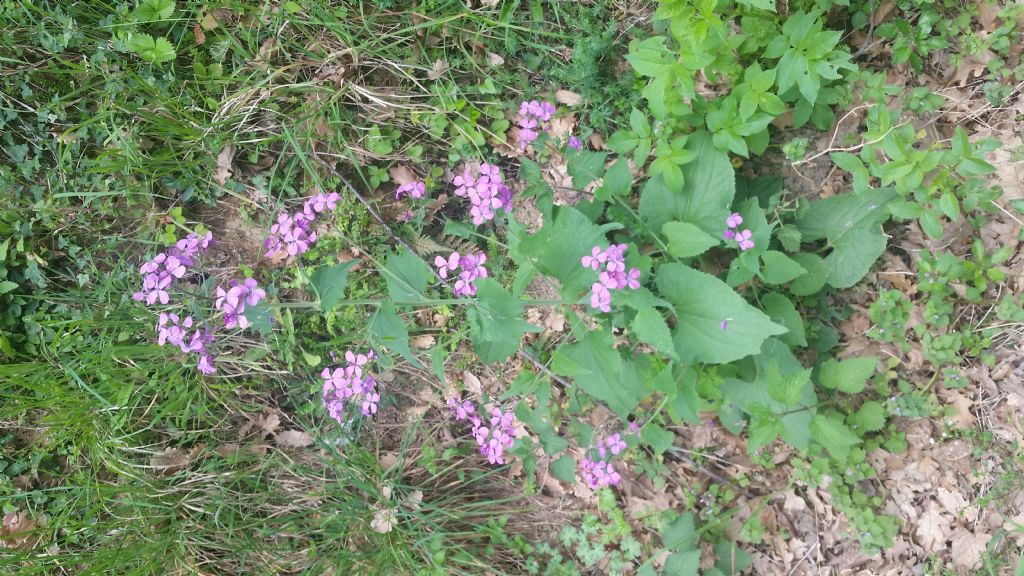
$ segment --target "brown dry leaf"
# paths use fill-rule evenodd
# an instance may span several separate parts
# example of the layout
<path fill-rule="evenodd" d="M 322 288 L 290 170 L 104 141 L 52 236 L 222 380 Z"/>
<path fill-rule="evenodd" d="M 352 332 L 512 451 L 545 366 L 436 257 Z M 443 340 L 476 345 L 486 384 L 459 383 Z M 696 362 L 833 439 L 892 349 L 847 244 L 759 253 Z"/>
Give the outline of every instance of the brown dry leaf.
<path fill-rule="evenodd" d="M 952 405 L 955 411 L 952 419 L 956 426 L 960 428 L 967 429 L 972 428 L 975 424 L 978 418 L 970 411 L 975 402 L 954 390 L 947 390 L 944 395 L 946 401 Z"/>
<path fill-rule="evenodd" d="M 393 468 L 397 465 L 399 461 L 399 455 L 395 452 L 385 452 L 379 457 L 379 462 L 383 471 L 387 471 Z"/>
<path fill-rule="evenodd" d="M 301 448 L 309 446 L 313 443 L 313 438 L 307 433 L 303 431 L 293 430 L 285 430 L 275 435 L 274 439 L 276 446 L 284 448 Z"/>
<path fill-rule="evenodd" d="M 481 398 L 483 393 L 482 386 L 480 379 L 469 370 L 463 372 L 463 382 L 466 390 L 475 398 Z"/>
<path fill-rule="evenodd" d="M 389 170 L 389 173 L 393 181 L 400 186 L 418 180 L 410 168 L 406 165 L 396 165 Z"/>
<path fill-rule="evenodd" d="M 936 498 L 942 505 L 945 510 L 955 517 L 959 517 L 962 513 L 964 518 L 969 521 L 975 520 L 978 512 L 977 508 L 969 507 L 966 499 L 958 492 L 952 491 L 942 487 L 939 487 L 936 492 Z"/>
<path fill-rule="evenodd" d="M 487 63 L 491 66 L 496 67 L 504 65 L 505 61 L 501 56 L 490 51 L 487 55 Z"/>
<path fill-rule="evenodd" d="M 439 59 L 434 62 L 431 69 L 427 74 L 428 79 L 433 80 L 439 80 L 446 73 L 449 68 L 447 62 L 441 59 Z"/>
<path fill-rule="evenodd" d="M 943 515 L 937 503 L 933 500 L 929 500 L 927 508 L 918 521 L 915 533 L 919 544 L 928 551 L 935 552 L 945 548 L 946 539 L 945 535 L 949 528 L 950 521 L 948 516 Z"/>
<path fill-rule="evenodd" d="M 574 114 L 567 115 L 552 119 L 549 123 L 548 134 L 557 141 L 563 141 L 568 139 L 576 123 L 576 118 Z"/>
<path fill-rule="evenodd" d="M 877 26 L 884 22 L 894 10 L 896 6 L 893 0 L 885 0 L 880 3 L 872 18 L 874 26 Z"/>
<path fill-rule="evenodd" d="M 561 89 L 556 91 L 555 98 L 557 102 L 570 106 L 578 106 L 583 100 L 581 95 L 577 93 L 567 90 Z"/>
<path fill-rule="evenodd" d="M 216 168 L 213 179 L 219 186 L 224 186 L 233 173 L 232 165 L 236 152 L 236 148 L 234 142 L 228 142 L 217 155 Z"/>
<path fill-rule="evenodd" d="M 993 32 L 999 27 L 998 17 L 1001 7 L 998 2 L 990 2 L 987 0 L 981 0 L 977 2 L 979 22 L 987 32 Z"/>
<path fill-rule="evenodd" d="M 189 452 L 182 451 L 177 448 L 167 448 L 162 451 L 155 453 L 150 460 L 150 466 L 157 469 L 159 474 L 165 476 L 170 475 L 182 470 L 190 464 L 191 460 L 191 456 Z"/>
<path fill-rule="evenodd" d="M 397 519 L 393 509 L 384 509 L 376 512 L 371 522 L 370 526 L 374 531 L 382 534 L 389 533 L 397 523 Z"/>
<path fill-rule="evenodd" d="M 962 527 L 961 527 L 955 530 L 951 536 L 952 542 L 952 557 L 955 564 L 963 568 L 973 568 L 979 563 L 988 543 L 992 536 L 983 532 L 973 533 Z"/>
<path fill-rule="evenodd" d="M 410 339 L 411 344 L 414 348 L 423 349 L 427 349 L 432 347 L 435 343 L 436 339 L 433 335 L 427 334 L 415 336 Z"/>
<path fill-rule="evenodd" d="M 268 408 L 263 414 L 253 422 L 248 423 L 244 429 L 240 437 L 247 435 L 250 427 L 254 424 L 262 431 L 261 437 L 275 434 L 280 424 L 280 418 L 277 412 Z"/>
<path fill-rule="evenodd" d="M 2 524 L 0 524 L 0 548 L 17 548 L 23 550 L 29 550 L 35 547 L 38 542 L 37 538 L 34 542 L 30 533 L 36 528 L 36 524 L 29 518 L 26 512 L 20 510 L 16 510 L 5 515 Z"/>

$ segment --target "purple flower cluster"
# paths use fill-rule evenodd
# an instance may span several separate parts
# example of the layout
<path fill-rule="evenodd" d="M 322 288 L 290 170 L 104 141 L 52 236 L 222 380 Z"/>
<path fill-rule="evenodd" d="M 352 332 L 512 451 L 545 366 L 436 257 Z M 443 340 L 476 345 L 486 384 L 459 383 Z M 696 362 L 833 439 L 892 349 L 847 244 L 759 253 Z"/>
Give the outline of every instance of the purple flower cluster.
<path fill-rule="evenodd" d="M 742 216 L 738 213 L 731 213 L 726 220 L 727 227 L 722 236 L 727 240 L 731 239 L 736 241 L 740 250 L 745 251 L 753 248 L 755 245 L 751 238 L 752 232 L 748 229 L 740 231 L 736 230 L 743 222 Z"/>
<path fill-rule="evenodd" d="M 556 110 L 554 105 L 545 101 L 539 102 L 535 100 L 527 102 L 522 102 L 518 114 L 517 121 L 519 128 L 519 145 L 521 150 L 525 150 L 525 148 L 538 138 L 543 123 L 548 122 Z"/>
<path fill-rule="evenodd" d="M 625 253 L 628 247 L 626 244 L 613 244 L 606 250 L 602 251 L 600 246 L 594 246 L 590 255 L 585 256 L 580 260 L 583 266 L 599 272 L 599 281 L 593 284 L 591 290 L 591 307 L 606 312 L 610 312 L 611 296 L 611 290 L 621 290 L 626 288 L 635 289 L 640 287 L 640 270 L 632 267 L 627 273 L 625 266 Z"/>
<path fill-rule="evenodd" d="M 183 277 L 187 270 L 193 263 L 193 258 L 201 251 L 205 251 L 212 240 L 212 233 L 208 233 L 201 237 L 193 233 L 181 240 L 140 267 L 140 272 L 143 276 L 143 282 L 142 289 L 131 296 L 135 301 L 145 301 L 147 305 L 152 305 L 159 301 L 162 304 L 168 304 L 169 300 L 168 289 L 174 279 Z"/>
<path fill-rule="evenodd" d="M 224 314 L 225 328 L 229 329 L 237 326 L 243 330 L 251 324 L 244 314 L 246 305 L 255 306 L 266 296 L 266 292 L 258 286 L 257 280 L 247 277 L 241 284 L 236 280 L 229 281 L 227 291 L 219 285 L 216 290 L 215 308 Z"/>
<path fill-rule="evenodd" d="M 618 485 L 621 480 L 621 476 L 614 468 L 610 460 L 626 450 L 628 446 L 620 433 L 616 433 L 603 439 L 598 440 L 596 449 L 597 455 L 593 457 L 594 449 L 588 450 L 588 455 L 584 457 L 579 466 L 581 475 L 591 489 L 596 489 L 608 486 Z M 639 430 L 639 426 L 632 422 L 629 427 L 629 434 L 636 434 Z"/>
<path fill-rule="evenodd" d="M 328 194 L 318 194 L 307 199 L 303 206 L 303 210 L 292 214 L 280 213 L 275 224 L 271 226 L 270 233 L 264 242 L 267 257 L 273 257 L 282 254 L 292 257 L 304 254 L 317 239 L 316 232 L 312 230 L 312 226 L 319 214 L 325 211 L 334 211 L 341 195 L 333 192 Z"/>
<path fill-rule="evenodd" d="M 487 426 L 482 418 L 478 416 L 475 407 L 467 400 L 460 402 L 454 398 L 449 398 L 448 405 L 457 420 L 468 420 L 472 426 L 471 432 L 480 449 L 481 454 L 487 457 L 489 463 L 501 465 L 505 463 L 504 451 L 511 448 L 517 435 L 515 418 L 511 411 L 503 411 L 498 407 L 492 408 Z"/>
<path fill-rule="evenodd" d="M 457 277 L 454 288 L 455 295 L 459 297 L 476 295 L 476 289 L 475 281 L 479 278 L 485 278 L 489 275 L 484 265 L 486 258 L 486 253 L 460 255 L 458 251 L 453 253 L 446 259 L 439 255 L 435 257 L 434 263 L 438 270 L 439 277 L 446 280 L 450 274 L 454 275 L 457 270 L 462 270 Z"/>
<path fill-rule="evenodd" d="M 421 181 L 413 181 L 400 185 L 396 190 L 395 198 L 398 199 L 403 195 L 407 195 L 413 198 L 418 199 L 425 197 L 425 183 Z"/>
<path fill-rule="evenodd" d="M 573 135 L 570 135 L 567 144 L 568 147 L 574 149 L 578 151 L 582 150 L 582 143 L 579 138 Z"/>
<path fill-rule="evenodd" d="M 484 163 L 479 166 L 478 174 L 474 174 L 468 167 L 464 168 L 463 173 L 452 180 L 456 188 L 454 194 L 461 197 L 468 197 L 471 203 L 471 214 L 473 223 L 478 226 L 495 218 L 494 210 L 500 208 L 510 213 L 512 209 L 512 195 L 511 190 L 504 182 L 499 168 L 494 165 Z"/>
<path fill-rule="evenodd" d="M 369 417 L 377 413 L 380 396 L 376 389 L 376 380 L 372 375 L 363 371 L 368 368 L 367 364 L 375 359 L 375 353 L 371 350 L 366 353 L 354 353 L 350 351 L 345 352 L 346 367 L 338 366 L 333 369 L 326 367 L 321 374 L 323 380 L 323 404 L 331 417 L 340 423 L 344 421 L 344 410 L 347 403 L 358 405 L 361 413 L 365 416 Z"/>

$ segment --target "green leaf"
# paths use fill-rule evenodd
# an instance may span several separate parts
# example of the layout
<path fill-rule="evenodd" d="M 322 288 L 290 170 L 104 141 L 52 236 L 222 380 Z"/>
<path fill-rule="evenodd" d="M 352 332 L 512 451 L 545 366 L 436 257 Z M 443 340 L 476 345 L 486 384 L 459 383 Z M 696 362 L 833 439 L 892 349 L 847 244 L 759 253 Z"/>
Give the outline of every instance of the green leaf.
<path fill-rule="evenodd" d="M 551 463 L 549 468 L 553 476 L 564 483 L 573 484 L 576 479 L 576 464 L 574 459 L 568 455 L 564 455 Z"/>
<path fill-rule="evenodd" d="M 172 0 L 142 0 L 135 9 L 134 14 L 136 21 L 141 22 L 151 22 L 165 20 L 169 19 L 175 10 L 175 2 Z"/>
<path fill-rule="evenodd" d="M 330 312 L 344 297 L 345 289 L 347 285 L 349 269 L 361 261 L 357 259 L 335 265 L 327 265 L 317 268 L 310 277 L 311 283 L 320 301 L 320 309 L 324 312 Z"/>
<path fill-rule="evenodd" d="M 371 341 L 376 345 L 396 352 L 409 361 L 411 365 L 418 368 L 422 367 L 421 363 L 417 360 L 409 346 L 409 337 L 407 328 L 404 322 L 398 315 L 393 304 L 385 301 L 376 311 L 370 320 L 368 330 Z"/>
<path fill-rule="evenodd" d="M 688 258 L 696 256 L 719 244 L 718 239 L 710 235 L 695 225 L 687 222 L 672 221 L 666 223 L 662 226 L 661 231 L 668 241 L 668 252 L 672 255 L 679 258 Z"/>
<path fill-rule="evenodd" d="M 560 280 L 562 295 L 567 298 L 575 299 L 595 281 L 597 276 L 593 270 L 583 267 L 580 262 L 582 257 L 590 254 L 594 245 L 606 245 L 605 232 L 618 227 L 614 225 L 596 226 L 591 220 L 574 208 L 566 206 L 560 206 L 555 209 L 552 223 L 548 223 L 533 235 L 522 239 L 512 251 L 514 260 L 518 263 L 530 262 L 542 273 Z"/>
<path fill-rule="evenodd" d="M 881 430 L 884 427 L 887 415 L 882 402 L 871 400 L 873 401 L 867 401 L 859 408 L 857 412 L 850 417 L 850 424 L 857 430 L 863 430 L 867 432 L 873 432 Z"/>
<path fill-rule="evenodd" d="M 764 295 L 761 299 L 764 311 L 775 322 L 787 328 L 788 332 L 779 336 L 780 340 L 791 346 L 807 346 L 803 319 L 793 304 L 788 298 L 781 294 L 775 292 Z"/>
<path fill-rule="evenodd" d="M 624 362 L 618 350 L 614 348 L 614 341 L 612 333 L 599 329 L 587 332 L 573 344 L 560 347 L 553 355 L 552 370 L 559 375 L 573 378 L 576 385 L 589 395 L 603 402 L 621 417 L 627 416 L 647 394 L 647 388 L 638 376 L 635 367 L 630 363 Z"/>
<path fill-rule="evenodd" d="M 641 438 L 643 442 L 651 447 L 656 457 L 659 457 L 672 446 L 675 438 L 675 434 L 653 423 L 649 423 L 641 430 Z"/>
<path fill-rule="evenodd" d="M 700 550 L 692 550 L 684 552 L 677 552 L 672 554 L 666 558 L 663 573 L 664 576 L 693 576 L 699 573 L 701 552 Z"/>
<path fill-rule="evenodd" d="M 850 448 L 860 443 L 860 438 L 846 426 L 838 415 L 816 414 L 812 420 L 811 424 L 812 438 L 827 449 L 831 455 L 841 462 L 845 462 L 849 454 Z"/>
<path fill-rule="evenodd" d="M 0 295 L 8 293 L 16 289 L 19 285 L 13 281 L 4 281 L 0 282 Z"/>
<path fill-rule="evenodd" d="M 538 332 L 542 329 L 522 320 L 523 302 L 512 297 L 495 279 L 483 278 L 476 281 L 477 291 L 475 303 L 468 310 L 470 325 L 470 334 L 474 350 L 484 363 L 490 363 L 504 361 L 518 351 L 522 337 L 525 332 Z"/>
<path fill-rule="evenodd" d="M 640 42 L 632 42 L 625 58 L 639 75 L 650 77 L 662 77 L 671 70 L 673 63 L 673 54 L 665 45 L 665 37 L 655 36 Z"/>
<path fill-rule="evenodd" d="M 862 392 L 869 378 L 873 375 L 879 359 L 875 355 L 839 361 L 834 359 L 829 359 L 821 365 L 818 375 L 818 382 L 822 387 L 832 390 L 837 390 L 849 394 L 856 394 Z"/>
<path fill-rule="evenodd" d="M 246 306 L 243 313 L 246 318 L 250 323 L 251 327 L 258 331 L 263 336 L 267 336 L 271 331 L 273 327 L 273 309 L 264 304 L 258 304 L 253 306 Z"/>
<path fill-rule="evenodd" d="M 577 153 L 568 155 L 567 167 L 568 173 L 572 178 L 573 187 L 577 189 L 581 190 L 594 181 L 604 176 L 604 164 L 607 156 L 607 152 L 580 151 Z"/>
<path fill-rule="evenodd" d="M 662 295 L 675 305 L 678 320 L 674 340 L 676 350 L 682 362 L 727 363 L 759 352 L 761 344 L 770 336 L 786 333 L 785 327 L 774 323 L 763 313 L 749 304 L 726 284 L 717 278 L 677 263 L 671 263 L 662 266 L 657 272 L 656 283 Z M 726 329 L 722 329 L 722 321 L 726 322 Z"/>
<path fill-rule="evenodd" d="M 735 194 L 735 181 L 734 170 L 727 154 L 716 147 L 710 134 L 706 132 L 696 132 L 688 137 L 686 148 L 696 154 L 695 160 L 682 166 L 684 184 L 682 190 L 673 190 L 659 177 L 650 178 L 642 191 L 639 206 L 640 215 L 652 229 L 659 230 L 667 222 L 675 220 L 694 224 L 715 238 L 721 234 Z"/>
<path fill-rule="evenodd" d="M 650 345 L 658 351 L 673 359 L 678 359 L 673 344 L 671 332 L 663 316 L 653 306 L 639 310 L 631 325 L 632 331 L 639 340 Z"/>
<path fill-rule="evenodd" d="M 381 271 L 386 283 L 391 300 L 402 302 L 419 302 L 426 299 L 426 290 L 428 283 L 433 276 L 431 269 L 424 261 L 403 246 L 400 251 L 389 256 L 385 265 Z"/>
<path fill-rule="evenodd" d="M 922 230 L 931 238 L 938 239 L 942 238 L 943 234 L 943 230 L 941 222 L 935 214 L 931 210 L 927 210 L 922 211 L 918 219 L 918 222 Z"/>
<path fill-rule="evenodd" d="M 695 526 L 694 516 L 692 512 L 686 512 L 681 514 L 670 524 L 665 528 L 662 536 L 662 540 L 665 547 L 677 551 L 687 551 L 697 549 L 698 535 Z"/>
<path fill-rule="evenodd" d="M 805 253 L 792 254 L 792 259 L 808 272 L 796 278 L 790 286 L 789 291 L 796 296 L 807 296 L 815 294 L 821 290 L 827 283 L 829 275 L 829 270 L 828 266 L 823 259 L 815 254 Z"/>
<path fill-rule="evenodd" d="M 781 252 L 772 250 L 768 250 L 761 255 L 763 265 L 761 273 L 761 277 L 766 283 L 774 285 L 782 284 L 795 279 L 807 273 L 805 269 L 796 262 Z"/>
<path fill-rule="evenodd" d="M 595 196 L 598 200 L 611 201 L 614 197 L 619 196 L 628 197 L 633 183 L 633 178 L 628 166 L 628 162 L 624 158 L 620 158 L 611 166 L 605 175 L 602 186 L 596 190 Z"/>
<path fill-rule="evenodd" d="M 140 33 L 134 33 L 128 43 L 130 49 L 143 59 L 151 63 L 158 64 L 174 60 L 176 56 L 175 49 L 166 38 L 161 37 L 154 38 L 148 34 Z"/>
<path fill-rule="evenodd" d="M 859 281 L 886 248 L 887 240 L 880 225 L 890 217 L 886 204 L 896 196 L 894 189 L 885 188 L 870 191 L 863 194 L 843 194 L 812 203 L 806 212 L 798 219 L 797 224 L 806 243 L 825 238 L 832 251 L 824 260 L 829 269 L 829 283 L 836 288 L 847 288 Z"/>
<path fill-rule="evenodd" d="M 940 196 L 939 201 L 939 207 L 946 216 L 951 220 L 955 220 L 959 217 L 960 211 L 959 203 L 955 195 L 951 192 L 947 191 Z"/>

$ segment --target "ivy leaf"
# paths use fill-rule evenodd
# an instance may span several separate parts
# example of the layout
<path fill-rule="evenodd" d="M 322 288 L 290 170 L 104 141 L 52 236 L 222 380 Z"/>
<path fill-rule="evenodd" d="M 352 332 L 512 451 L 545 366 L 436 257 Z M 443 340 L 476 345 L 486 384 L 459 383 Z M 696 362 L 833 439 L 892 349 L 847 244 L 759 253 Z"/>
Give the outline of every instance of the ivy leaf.
<path fill-rule="evenodd" d="M 574 379 L 574 383 L 589 395 L 603 402 L 612 410 L 623 418 L 639 404 L 647 394 L 647 388 L 638 376 L 635 366 L 628 362 L 624 362 L 619 352 L 614 346 L 613 338 L 610 332 L 599 329 L 587 332 L 573 344 L 560 347 L 553 355 L 552 369 L 555 373 Z"/>
<path fill-rule="evenodd" d="M 320 307 L 323 312 L 329 312 L 343 299 L 348 279 L 348 270 L 361 260 L 357 259 L 335 265 L 327 265 L 317 268 L 310 277 L 311 283 L 320 301 Z"/>
<path fill-rule="evenodd" d="M 632 331 L 640 341 L 650 345 L 658 351 L 673 359 L 678 359 L 673 344 L 671 332 L 663 316 L 654 307 L 648 307 L 640 310 L 631 324 Z"/>
<path fill-rule="evenodd" d="M 604 176 L 604 164 L 607 156 L 607 152 L 580 151 L 568 156 L 567 167 L 568 174 L 572 177 L 573 188 L 581 190 L 594 181 Z"/>
<path fill-rule="evenodd" d="M 426 263 L 404 247 L 399 252 L 390 254 L 384 267 L 381 271 L 384 276 L 390 298 L 395 301 L 404 302 L 419 302 L 425 300 L 426 285 L 433 276 L 432 272 Z"/>
<path fill-rule="evenodd" d="M 780 251 L 768 250 L 761 255 L 763 265 L 760 273 L 761 277 L 766 283 L 774 285 L 782 284 L 795 279 L 807 273 L 806 269 Z"/>
<path fill-rule="evenodd" d="M 542 273 L 560 280 L 562 295 L 567 298 L 575 299 L 595 281 L 597 276 L 593 270 L 583 267 L 580 258 L 589 254 L 595 245 L 606 245 L 605 232 L 619 227 L 615 225 L 606 225 L 600 228 L 579 211 L 569 206 L 558 206 L 555 210 L 552 222 L 546 225 L 533 235 L 522 239 L 512 248 L 513 257 L 518 264 L 531 263 Z"/>
<path fill-rule="evenodd" d="M 138 5 L 134 11 L 134 16 L 137 22 L 153 22 L 169 19 L 175 10 L 175 2 L 172 0 L 142 0 Z"/>
<path fill-rule="evenodd" d="M 518 351 L 522 337 L 525 332 L 541 332 L 540 328 L 522 320 L 523 302 L 513 298 L 495 279 L 485 278 L 476 280 L 477 292 L 474 304 L 468 311 L 471 338 L 474 350 L 483 362 L 490 363 L 503 361 Z"/>
<path fill-rule="evenodd" d="M 873 355 L 839 361 L 831 358 L 821 365 L 818 375 L 818 384 L 827 389 L 836 390 L 849 394 L 856 394 L 863 391 L 869 378 L 873 375 L 879 359 Z"/>
<path fill-rule="evenodd" d="M 673 189 L 660 177 L 651 177 L 641 193 L 639 208 L 640 215 L 651 228 L 658 230 L 667 222 L 674 220 L 694 224 L 712 236 L 721 234 L 735 194 L 735 183 L 734 170 L 727 154 L 715 147 L 710 134 L 702 131 L 690 135 L 685 148 L 696 154 L 694 160 L 682 166 L 684 183 L 682 189 Z"/>
<path fill-rule="evenodd" d="M 142 33 L 135 33 L 128 42 L 129 48 L 143 59 L 151 63 L 158 64 L 171 61 L 175 59 L 176 55 L 175 49 L 167 39 L 161 36 L 154 39 L 151 35 Z"/>
<path fill-rule="evenodd" d="M 410 348 L 408 331 L 404 322 L 398 315 L 393 304 L 385 301 L 376 311 L 370 320 L 368 330 L 371 341 L 377 345 L 396 352 L 409 361 L 411 365 L 418 368 L 422 366 L 413 354 Z"/>
<path fill-rule="evenodd" d="M 693 224 L 686 222 L 671 221 L 664 224 L 661 229 L 662 233 L 668 241 L 668 252 L 672 255 L 679 258 L 688 258 L 700 255 L 712 247 L 719 245 L 719 240 L 705 232 Z"/>
<path fill-rule="evenodd" d="M 768 337 L 785 333 L 786 328 L 771 321 L 768 316 L 749 304 L 726 284 L 717 278 L 677 263 L 671 263 L 660 267 L 656 277 L 656 283 L 662 295 L 675 305 L 678 320 L 674 340 L 676 350 L 682 362 L 727 363 L 759 352 L 761 345 Z M 722 329 L 723 320 L 727 326 Z"/>
<path fill-rule="evenodd" d="M 816 414 L 812 420 L 811 425 L 812 438 L 827 449 L 830 454 L 841 462 L 845 462 L 849 454 L 850 448 L 860 443 L 859 437 L 850 430 L 842 421 L 841 417 L 835 414 L 830 415 Z"/>
<path fill-rule="evenodd" d="M 887 204 L 897 195 L 892 188 L 883 188 L 860 194 L 849 193 L 814 202 L 796 223 L 806 243 L 822 239 L 826 240 L 832 252 L 824 259 L 829 271 L 829 284 L 837 288 L 847 288 L 859 281 L 884 250 L 887 242 L 880 225 L 889 218 Z"/>

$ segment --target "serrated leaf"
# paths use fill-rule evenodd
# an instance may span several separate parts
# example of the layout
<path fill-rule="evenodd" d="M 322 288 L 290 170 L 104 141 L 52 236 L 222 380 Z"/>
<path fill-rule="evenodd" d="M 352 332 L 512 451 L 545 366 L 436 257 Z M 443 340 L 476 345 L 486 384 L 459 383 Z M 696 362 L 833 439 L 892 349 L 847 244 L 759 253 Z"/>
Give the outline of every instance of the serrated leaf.
<path fill-rule="evenodd" d="M 632 188 L 633 178 L 628 166 L 628 162 L 625 159 L 621 158 L 610 167 L 605 175 L 602 186 L 596 190 L 595 197 L 599 200 L 610 201 L 617 196 L 628 196 Z"/>
<path fill-rule="evenodd" d="M 688 258 L 700 255 L 712 247 L 719 245 L 718 238 L 713 237 L 695 225 L 687 222 L 672 221 L 664 224 L 661 229 L 662 234 L 668 241 L 668 252 L 672 255 L 679 258 Z"/>
<path fill-rule="evenodd" d="M 677 551 L 687 551 L 697 549 L 698 537 L 695 525 L 694 516 L 692 512 L 686 512 L 681 514 L 670 524 L 665 528 L 662 536 L 662 540 L 665 547 Z"/>
<path fill-rule="evenodd" d="M 175 49 L 166 38 L 160 37 L 154 38 L 148 34 L 140 33 L 135 33 L 131 38 L 128 43 L 133 52 L 148 62 L 158 64 L 174 60 L 176 56 Z"/>
<path fill-rule="evenodd" d="M 656 281 L 659 290 L 664 297 L 674 304 L 678 321 L 674 337 L 674 344 L 681 361 L 686 362 L 727 363 L 759 352 L 761 345 L 768 337 L 787 332 L 783 326 L 773 323 L 766 315 L 749 304 L 726 284 L 717 278 L 677 263 L 671 263 L 662 266 L 658 271 Z"/>
<path fill-rule="evenodd" d="M 805 335 L 804 321 L 791 301 L 783 295 L 778 293 L 770 293 L 760 297 L 764 312 L 768 314 L 774 322 L 787 328 L 788 332 L 779 336 L 780 340 L 791 346 L 807 346 Z"/>
<path fill-rule="evenodd" d="M 320 307 L 323 312 L 330 312 L 344 297 L 345 289 L 347 285 L 349 270 L 361 260 L 357 259 L 335 265 L 327 265 L 317 268 L 310 277 L 311 283 L 320 301 Z"/>
<path fill-rule="evenodd" d="M 823 259 L 815 254 L 805 253 L 798 253 L 791 256 L 797 263 L 807 271 L 806 274 L 800 276 L 793 281 L 788 290 L 795 296 L 807 296 L 818 293 L 828 282 L 829 272 L 828 266 Z"/>
<path fill-rule="evenodd" d="M 0 281 L 0 295 L 8 293 L 12 291 L 20 285 L 14 282 L 4 280 L 6 281 Z"/>
<path fill-rule="evenodd" d="M 263 336 L 269 335 L 273 327 L 273 310 L 268 306 L 264 304 L 256 304 L 258 305 L 246 306 L 243 312 L 244 316 L 249 322 L 251 327 L 256 330 Z"/>
<path fill-rule="evenodd" d="M 639 378 L 634 365 L 623 360 L 618 350 L 614 348 L 613 338 L 610 332 L 601 329 L 587 332 L 573 344 L 561 346 L 553 355 L 552 370 L 559 375 L 573 378 L 575 384 L 587 394 L 603 402 L 613 411 L 621 417 L 627 416 L 648 393 L 647 387 Z"/>
<path fill-rule="evenodd" d="M 868 432 L 873 432 L 881 430 L 885 425 L 887 415 L 884 406 L 880 401 L 866 401 L 850 418 L 850 423 L 854 426 L 856 430 L 862 430 Z"/>
<path fill-rule="evenodd" d="M 392 303 L 387 302 L 380 305 L 371 318 L 368 327 L 368 332 L 371 340 L 374 344 L 396 352 L 406 359 L 414 366 L 418 368 L 422 366 L 415 356 L 410 348 L 408 330 L 403 320 L 398 315 Z"/>
<path fill-rule="evenodd" d="M 172 0 L 141 0 L 133 13 L 137 22 L 152 22 L 166 20 L 170 18 L 175 9 L 175 2 Z"/>
<path fill-rule="evenodd" d="M 822 387 L 832 390 L 837 390 L 849 394 L 856 394 L 863 391 L 869 378 L 874 374 L 878 361 L 878 357 L 871 356 L 841 360 L 829 359 L 821 365 L 818 375 L 818 382 Z"/>
<path fill-rule="evenodd" d="M 766 283 L 774 285 L 782 284 L 791 281 L 807 273 L 805 269 L 796 262 L 781 252 L 771 250 L 767 250 L 761 256 L 763 265 L 761 271 L 761 277 Z"/>
<path fill-rule="evenodd" d="M 673 344 L 671 332 L 663 316 L 654 307 L 648 307 L 640 310 L 633 320 L 631 327 L 633 334 L 642 342 L 649 344 L 658 351 L 674 359 L 678 359 Z"/>
<path fill-rule="evenodd" d="M 709 133 L 701 131 L 689 136 L 685 148 L 697 154 L 695 160 L 682 166 L 684 181 L 682 190 L 670 188 L 661 177 L 650 177 L 641 194 L 639 209 L 640 215 L 651 228 L 658 230 L 667 222 L 674 220 L 694 224 L 715 238 L 722 233 L 735 193 L 735 180 L 734 169 L 727 154 L 716 147 Z"/>
<path fill-rule="evenodd" d="M 570 455 L 564 455 L 559 458 L 551 462 L 549 468 L 553 476 L 564 483 L 571 484 L 575 482 L 576 478 L 576 466 L 575 461 Z"/>
<path fill-rule="evenodd" d="M 812 438 L 828 450 L 831 455 L 841 462 L 845 462 L 849 454 L 849 449 L 860 443 L 860 438 L 849 429 L 838 415 L 816 414 L 812 420 L 811 424 Z"/>
<path fill-rule="evenodd" d="M 529 323 L 522 319 L 524 303 L 513 298 L 495 279 L 483 278 L 476 281 L 477 291 L 475 303 L 468 310 L 470 325 L 470 334 L 474 350 L 484 363 L 504 361 L 518 351 L 523 334 L 527 332 L 540 332 L 540 328 Z"/>
<path fill-rule="evenodd" d="M 890 188 L 871 190 L 863 194 L 843 194 L 813 203 L 797 222 L 805 242 L 825 239 L 832 251 L 824 260 L 829 269 L 829 284 L 837 288 L 846 288 L 853 285 L 862 278 L 884 250 L 887 242 L 880 225 L 890 216 L 886 206 L 895 196 L 895 191 Z"/>
<path fill-rule="evenodd" d="M 675 438 L 675 434 L 653 423 L 649 423 L 641 430 L 641 438 L 644 443 L 651 447 L 656 457 L 660 456 L 672 446 Z"/>
<path fill-rule="evenodd" d="M 572 178 L 572 183 L 574 188 L 581 190 L 594 181 L 604 176 L 604 164 L 607 156 L 607 152 L 594 152 L 585 150 L 568 155 L 567 166 L 568 173 Z"/>
<path fill-rule="evenodd" d="M 381 272 L 385 280 L 390 298 L 395 301 L 404 302 L 419 302 L 425 300 L 426 287 L 433 276 L 432 271 L 425 262 L 403 246 L 399 252 L 390 254 Z"/>

